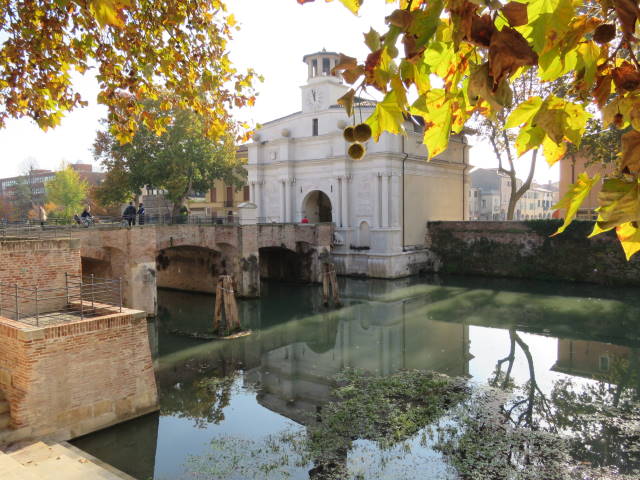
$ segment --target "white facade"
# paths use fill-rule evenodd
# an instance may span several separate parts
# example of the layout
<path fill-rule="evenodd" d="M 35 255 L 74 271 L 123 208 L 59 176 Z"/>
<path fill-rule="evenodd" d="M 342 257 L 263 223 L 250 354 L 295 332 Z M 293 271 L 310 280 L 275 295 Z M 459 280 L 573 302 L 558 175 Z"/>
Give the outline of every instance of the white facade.
<path fill-rule="evenodd" d="M 249 146 L 248 169 L 251 200 L 258 206 L 257 218 L 263 222 L 300 222 L 305 215 L 311 222 L 330 221 L 336 224 L 335 246 L 332 253 L 340 273 L 390 278 L 413 274 L 426 259 L 424 247 L 427 220 L 462 220 L 467 210 L 468 170 L 468 146 L 463 136 L 455 136 L 446 152 L 428 162 L 420 128 L 411 121 L 405 122 L 407 136 L 396 136 L 384 133 L 377 143 L 372 140 L 365 143 L 367 152 L 363 160 L 351 160 L 347 154 L 348 145 L 341 134 L 346 125 L 353 123 L 336 101 L 348 90 L 339 77 L 329 74 L 338 59 L 337 53 L 319 52 L 305 57 L 309 72 L 308 83 L 301 87 L 302 111 L 264 124 Z M 373 110 L 374 103 L 361 101 L 362 118 L 366 119 Z M 355 117 L 360 118 L 359 106 Z"/>

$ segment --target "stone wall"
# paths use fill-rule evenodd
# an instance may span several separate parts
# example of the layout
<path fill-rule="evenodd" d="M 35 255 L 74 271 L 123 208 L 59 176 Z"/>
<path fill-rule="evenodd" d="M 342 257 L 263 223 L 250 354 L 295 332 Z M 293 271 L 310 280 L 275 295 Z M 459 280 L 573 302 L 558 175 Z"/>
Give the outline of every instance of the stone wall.
<path fill-rule="evenodd" d="M 11 285 L 16 284 L 20 287 L 42 289 L 40 296 L 50 300 L 41 300 L 39 307 L 40 312 L 50 311 L 63 307 L 66 302 L 66 296 L 58 296 L 43 289 L 61 289 L 65 287 L 65 273 L 77 276 L 81 275 L 80 244 L 79 240 L 73 239 L 8 239 L 0 241 L 0 282 Z M 1 287 L 0 307 L 15 310 L 15 290 L 5 286 Z M 33 293 L 21 290 L 20 294 L 23 298 L 19 306 L 20 311 L 27 313 L 33 306 L 33 297 Z"/>
<path fill-rule="evenodd" d="M 0 443 L 48 436 L 59 440 L 74 438 L 158 409 L 158 401 L 145 313 L 133 310 L 123 310 L 123 312 L 69 323 L 42 327 L 32 327 L 0 316 L 0 388 L 10 403 L 11 429 L 0 434 Z"/>
<path fill-rule="evenodd" d="M 464 274 L 598 283 L 614 285 L 640 285 L 640 257 L 636 256 L 628 263 L 613 231 L 591 238 L 587 238 L 593 227 L 593 222 L 576 221 L 561 235 L 550 237 L 561 224 L 561 220 L 535 220 L 522 222 L 432 222 L 428 223 L 427 245 L 434 257 L 429 263 L 429 270 L 455 274 Z"/>

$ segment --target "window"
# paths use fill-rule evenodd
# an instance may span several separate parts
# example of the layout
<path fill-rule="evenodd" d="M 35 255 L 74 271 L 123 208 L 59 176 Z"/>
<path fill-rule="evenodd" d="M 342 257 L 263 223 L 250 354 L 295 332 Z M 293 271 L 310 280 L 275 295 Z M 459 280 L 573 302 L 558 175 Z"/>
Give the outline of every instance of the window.
<path fill-rule="evenodd" d="M 316 118 L 312 120 L 312 135 L 314 136 L 318 136 L 318 119 Z"/>
<path fill-rule="evenodd" d="M 312 76 L 314 76 L 314 77 L 318 75 L 318 64 L 317 59 L 314 59 L 312 62 Z"/>
<path fill-rule="evenodd" d="M 247 185 L 246 184 L 243 188 L 243 201 L 247 202 L 250 201 L 250 187 Z"/>
<path fill-rule="evenodd" d="M 483 199 L 482 202 L 482 207 L 485 208 L 486 208 L 486 200 Z"/>
<path fill-rule="evenodd" d="M 210 201 L 212 202 L 216 202 L 216 188 L 212 188 L 210 192 Z"/>
<path fill-rule="evenodd" d="M 227 202 L 233 202 L 233 187 L 229 186 L 227 186 L 226 189 L 226 198 Z"/>
<path fill-rule="evenodd" d="M 330 66 L 330 60 L 327 58 L 323 58 L 322 61 L 322 74 L 326 76 L 329 76 L 331 67 Z"/>
<path fill-rule="evenodd" d="M 608 353 L 599 357 L 599 367 L 600 371 L 609 371 L 609 363 L 610 365 Z"/>

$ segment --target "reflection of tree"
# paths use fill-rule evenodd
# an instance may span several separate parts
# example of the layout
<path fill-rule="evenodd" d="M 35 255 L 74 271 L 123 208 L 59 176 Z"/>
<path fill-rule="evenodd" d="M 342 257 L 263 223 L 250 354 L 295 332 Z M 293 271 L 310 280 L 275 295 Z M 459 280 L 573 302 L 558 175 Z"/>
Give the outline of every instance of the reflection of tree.
<path fill-rule="evenodd" d="M 537 383 L 534 361 L 529 348 L 514 328 L 509 329 L 510 343 L 509 353 L 505 358 L 498 360 L 493 377 L 489 379 L 489 385 L 504 390 L 513 390 L 516 386 L 511 374 L 516 356 L 516 345 L 523 353 L 527 361 L 529 376 L 529 380 L 519 389 L 524 393 L 523 397 L 516 400 L 508 406 L 503 407 L 506 416 L 513 426 L 517 427 L 538 428 L 538 422 L 533 410 L 537 407 L 545 417 L 549 417 L 551 413 L 549 402 Z M 506 371 L 502 373 L 502 369 L 505 362 L 507 366 Z"/>
<path fill-rule="evenodd" d="M 238 378 L 238 373 L 235 366 L 222 362 L 214 369 L 207 371 L 206 375 L 200 374 L 186 381 L 175 384 L 163 389 L 161 411 L 162 415 L 170 415 L 185 418 L 192 419 L 197 427 L 203 428 L 210 424 L 217 424 L 224 420 L 223 410 L 229 405 L 234 385 Z"/>
<path fill-rule="evenodd" d="M 437 447 L 457 469 L 462 478 L 564 479 L 569 478 L 605 478 L 609 475 L 639 475 L 640 467 L 640 353 L 633 349 L 628 357 L 616 359 L 610 374 L 597 381 L 577 386 L 572 379 L 562 379 L 555 382 L 550 393 L 546 396 L 538 385 L 532 356 L 529 347 L 515 330 L 511 328 L 509 353 L 498 361 L 489 382 L 493 389 L 479 393 L 455 415 L 456 427 L 445 431 Z M 511 375 L 518 350 L 523 354 L 528 366 L 528 380 L 518 387 Z"/>
<path fill-rule="evenodd" d="M 627 357 L 616 357 L 612 363 L 613 367 L 608 375 L 604 376 L 596 383 L 591 383 L 579 387 L 570 379 L 563 379 L 555 382 L 550 397 L 554 412 L 552 421 L 556 428 L 571 435 L 570 447 L 572 456 L 582 462 L 588 462 L 594 466 L 615 466 L 623 473 L 639 473 L 640 465 L 640 370 L 640 352 L 636 349 L 632 349 Z"/>

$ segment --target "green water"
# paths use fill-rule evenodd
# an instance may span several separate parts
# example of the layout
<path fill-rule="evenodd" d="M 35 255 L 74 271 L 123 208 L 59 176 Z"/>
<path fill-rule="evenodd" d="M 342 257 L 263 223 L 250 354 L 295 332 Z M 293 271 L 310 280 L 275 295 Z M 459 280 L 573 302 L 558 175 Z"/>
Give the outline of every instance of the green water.
<path fill-rule="evenodd" d="M 453 277 L 449 278 L 415 278 L 392 281 L 339 279 L 344 305 L 341 309 L 326 309 L 321 303 L 321 290 L 316 286 L 264 283 L 262 299 L 238 303 L 243 325 L 253 331 L 248 337 L 222 341 L 204 341 L 187 337 L 174 332 L 206 333 L 212 321 L 213 296 L 164 290 L 158 291 L 159 319 L 149 327 L 162 406 L 160 412 L 75 440 L 77 446 L 141 480 L 151 479 L 334 478 L 317 471 L 318 459 L 298 458 L 294 438 L 304 438 L 331 398 L 335 375 L 348 368 L 385 376 L 413 368 L 467 378 L 476 389 L 488 384 L 510 388 L 506 406 L 514 405 L 510 427 L 552 431 L 572 438 L 570 463 L 596 468 L 606 467 L 609 476 L 634 479 L 640 467 L 640 430 L 635 423 L 622 429 L 602 422 L 598 415 L 626 417 L 619 409 L 636 401 L 640 387 L 640 297 L 637 290 L 580 285 Z M 435 425 L 425 425 L 421 432 L 385 448 L 370 440 L 354 437 L 343 459 L 346 474 L 338 478 L 368 479 L 461 478 L 456 456 L 437 445 L 443 435 L 429 435 Z M 438 420 L 440 429 L 460 423 L 452 416 Z M 500 478 L 478 475 L 469 478 Z"/>

